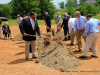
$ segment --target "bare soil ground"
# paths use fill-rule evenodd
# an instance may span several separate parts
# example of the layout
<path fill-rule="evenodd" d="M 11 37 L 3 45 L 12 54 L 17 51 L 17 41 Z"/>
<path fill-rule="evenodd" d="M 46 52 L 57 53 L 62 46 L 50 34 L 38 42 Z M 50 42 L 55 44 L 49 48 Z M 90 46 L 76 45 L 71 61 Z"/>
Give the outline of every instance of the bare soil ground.
<path fill-rule="evenodd" d="M 82 71 L 100 71 L 100 45 L 99 47 L 100 42 L 98 41 L 100 41 L 100 37 L 99 37 L 97 42 L 97 46 L 98 58 L 92 58 L 91 55 L 92 53 L 89 51 L 88 50 L 87 57 L 86 59 L 80 59 L 81 64 L 82 65 L 78 67 L 73 70 L 74 71 L 80 71 L 78 72 L 60 72 L 53 69 L 49 68 L 45 66 L 40 63 L 35 63 L 35 59 L 32 61 L 26 61 L 25 58 L 25 50 L 24 52 L 25 42 L 23 41 L 15 41 L 0 39 L 0 75 L 100 75 L 100 72 L 79 72 Z M 13 37 L 18 34 L 20 33 L 19 28 L 16 26 L 12 26 L 10 27 L 11 29 L 12 35 Z M 84 50 L 84 48 L 85 44 L 83 39 L 82 38 L 82 43 L 83 47 L 82 52 L 77 53 L 73 51 L 77 50 L 77 47 L 71 50 L 77 57 L 81 56 Z M 42 32 L 46 32 L 45 27 L 44 25 L 40 25 L 40 29 Z M 67 41 L 63 43 L 68 44 L 71 43 L 69 42 L 71 41 Z M 51 27 L 56 29 L 56 25 L 51 25 L 53 26 Z M 30 57 L 31 59 L 32 55 L 30 52 Z M 75 42 L 73 43 L 76 43 L 76 39 Z M 100 30 L 100 27 L 99 28 Z M 63 32 L 63 29 L 62 30 Z M 3 35 L 2 36 L 3 38 Z"/>

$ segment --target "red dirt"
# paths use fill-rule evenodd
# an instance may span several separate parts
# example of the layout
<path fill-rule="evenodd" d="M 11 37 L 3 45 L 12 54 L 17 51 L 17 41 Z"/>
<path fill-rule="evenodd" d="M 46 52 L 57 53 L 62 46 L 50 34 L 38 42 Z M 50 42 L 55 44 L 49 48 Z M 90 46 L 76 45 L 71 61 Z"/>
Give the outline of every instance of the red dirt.
<path fill-rule="evenodd" d="M 81 66 L 80 66 L 74 69 L 76 70 L 73 71 L 78 71 L 80 72 L 73 72 L 67 73 L 69 72 L 60 72 L 52 69 L 45 66 L 40 63 L 37 63 L 36 65 L 35 60 L 31 61 L 26 61 L 25 59 L 25 55 L 24 46 L 25 48 L 24 44 L 25 45 L 24 41 L 16 41 L 6 40 L 0 39 L 0 75 L 95 75 L 93 74 L 98 75 L 100 75 L 100 72 L 86 72 L 82 73 L 84 72 L 81 73 L 80 71 L 96 71 L 100 71 L 100 64 L 99 66 L 100 60 L 100 50 L 99 52 L 100 46 L 99 46 L 100 44 L 100 36 L 97 42 L 97 46 L 98 58 L 92 58 L 91 55 L 92 53 L 89 51 L 88 50 L 87 57 L 86 59 L 80 59 L 81 63 Z M 12 36 L 14 36 L 18 34 L 19 32 L 20 34 L 19 27 L 15 26 L 11 26 L 10 29 L 11 27 Z M 78 53 L 74 53 L 77 57 L 81 56 L 84 50 L 84 48 L 85 44 L 83 39 L 82 38 L 83 47 L 82 52 Z M 40 25 L 40 27 L 41 31 L 45 32 L 46 30 L 45 31 L 45 27 L 44 25 Z M 52 28 L 56 28 L 56 25 L 52 25 Z M 68 44 L 71 43 L 69 42 L 71 41 L 68 41 L 64 43 Z M 76 48 L 72 50 L 73 52 L 78 48 Z M 32 55 L 30 52 L 30 57 L 31 59 Z M 100 27 L 99 28 L 100 30 Z M 63 29 L 62 30 L 63 32 Z M 3 38 L 3 35 L 2 36 Z M 75 42 L 76 44 L 76 41 Z"/>

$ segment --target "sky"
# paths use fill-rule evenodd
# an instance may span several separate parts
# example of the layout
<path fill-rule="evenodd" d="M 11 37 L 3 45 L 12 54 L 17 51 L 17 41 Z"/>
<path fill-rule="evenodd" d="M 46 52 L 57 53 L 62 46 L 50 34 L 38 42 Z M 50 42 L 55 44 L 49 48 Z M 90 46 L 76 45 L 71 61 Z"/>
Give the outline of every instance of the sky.
<path fill-rule="evenodd" d="M 58 6 L 59 2 L 63 2 L 61 1 L 66 2 L 66 0 L 54 0 L 53 2 L 56 7 L 59 8 L 59 4 Z M 5 4 L 11 1 L 12 0 L 0 0 L 0 4 Z"/>

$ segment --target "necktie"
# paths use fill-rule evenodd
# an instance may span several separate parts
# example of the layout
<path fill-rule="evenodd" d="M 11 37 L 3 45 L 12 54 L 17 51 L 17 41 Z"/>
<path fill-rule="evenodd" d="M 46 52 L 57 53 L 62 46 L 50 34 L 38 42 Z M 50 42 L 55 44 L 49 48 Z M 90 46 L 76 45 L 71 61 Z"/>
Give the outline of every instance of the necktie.
<path fill-rule="evenodd" d="M 58 16 L 57 17 L 58 19 Z"/>
<path fill-rule="evenodd" d="M 34 19 L 33 22 L 33 31 L 35 27 Z"/>

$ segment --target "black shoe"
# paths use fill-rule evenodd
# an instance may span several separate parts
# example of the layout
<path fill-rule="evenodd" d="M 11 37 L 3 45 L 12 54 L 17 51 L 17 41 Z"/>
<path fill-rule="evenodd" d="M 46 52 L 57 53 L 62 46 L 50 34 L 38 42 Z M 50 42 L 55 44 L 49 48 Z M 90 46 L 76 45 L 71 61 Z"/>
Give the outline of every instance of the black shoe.
<path fill-rule="evenodd" d="M 73 44 L 68 44 L 71 45 L 75 45 Z"/>
<path fill-rule="evenodd" d="M 88 56 L 79 56 L 79 58 L 86 58 Z"/>
<path fill-rule="evenodd" d="M 38 59 L 38 57 L 32 57 L 32 59 Z"/>
<path fill-rule="evenodd" d="M 65 38 L 63 41 L 67 41 Z"/>
<path fill-rule="evenodd" d="M 75 49 L 75 52 L 81 52 L 81 49 L 80 49 L 76 51 Z"/>
<path fill-rule="evenodd" d="M 98 57 L 98 56 L 91 55 L 91 57 L 99 58 Z"/>

